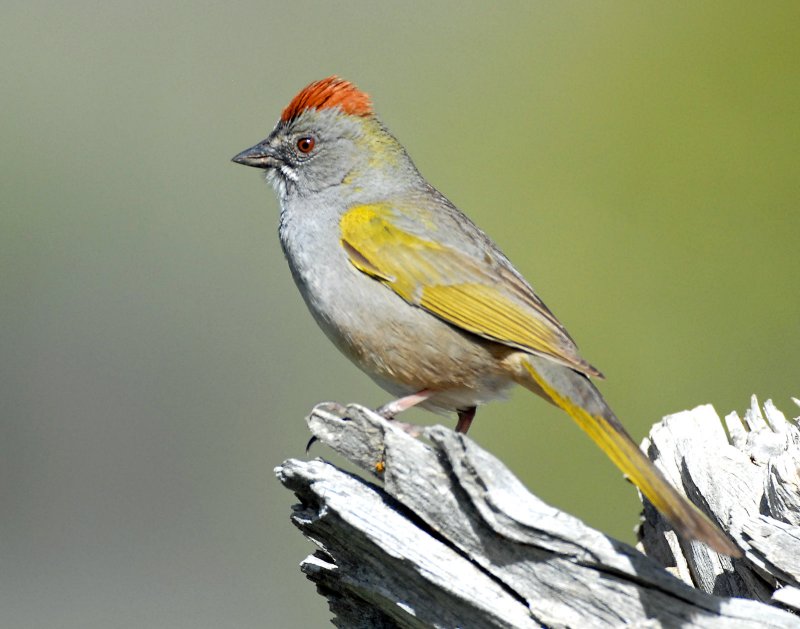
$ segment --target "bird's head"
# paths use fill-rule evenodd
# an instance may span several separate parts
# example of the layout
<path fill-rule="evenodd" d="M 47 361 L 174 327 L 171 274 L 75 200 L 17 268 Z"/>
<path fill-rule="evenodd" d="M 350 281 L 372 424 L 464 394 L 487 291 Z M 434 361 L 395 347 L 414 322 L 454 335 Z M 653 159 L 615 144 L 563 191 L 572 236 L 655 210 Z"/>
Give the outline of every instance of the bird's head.
<path fill-rule="evenodd" d="M 396 181 L 391 171 L 399 167 L 406 171 L 410 162 L 399 144 L 377 119 L 368 96 L 354 85 L 337 77 L 333 76 L 310 84 L 296 95 L 283 111 L 279 121 L 266 139 L 233 157 L 234 162 L 266 170 L 266 177 L 282 199 L 295 194 L 306 195 L 318 193 L 333 186 L 343 186 L 350 191 L 363 190 L 365 185 L 380 187 L 385 180 Z"/>

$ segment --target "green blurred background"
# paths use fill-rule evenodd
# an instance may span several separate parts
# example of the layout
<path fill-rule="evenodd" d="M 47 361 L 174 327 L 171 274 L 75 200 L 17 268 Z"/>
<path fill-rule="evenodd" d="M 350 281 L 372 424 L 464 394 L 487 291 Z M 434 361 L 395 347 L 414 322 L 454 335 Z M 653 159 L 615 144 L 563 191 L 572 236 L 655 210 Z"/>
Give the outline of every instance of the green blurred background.
<path fill-rule="evenodd" d="M 0 624 L 4 627 L 325 627 L 328 609 L 296 567 L 313 549 L 288 522 L 293 496 L 278 485 L 271 469 L 287 457 L 304 457 L 306 412 L 319 400 L 380 404 L 388 398 L 334 350 L 307 314 L 277 246 L 277 201 L 256 172 L 230 163 L 231 156 L 266 136 L 286 102 L 306 83 L 336 72 L 371 93 L 381 117 L 409 150 L 423 173 L 499 242 L 577 339 L 585 356 L 608 375 L 602 390 L 638 440 L 660 416 L 710 401 L 721 413 L 744 408 L 753 392 L 795 415 L 800 349 L 800 166 L 800 3 L 527 3 L 498 5 L 331 3 L 66 3 L 5 0 L 0 28 L 0 133 L 2 137 L 0 368 Z M 568 419 L 522 390 L 510 402 L 483 409 L 470 435 L 511 467 L 536 494 L 613 535 L 632 542 L 638 507 L 633 490 Z M 419 412 L 414 421 L 437 421 Z"/>

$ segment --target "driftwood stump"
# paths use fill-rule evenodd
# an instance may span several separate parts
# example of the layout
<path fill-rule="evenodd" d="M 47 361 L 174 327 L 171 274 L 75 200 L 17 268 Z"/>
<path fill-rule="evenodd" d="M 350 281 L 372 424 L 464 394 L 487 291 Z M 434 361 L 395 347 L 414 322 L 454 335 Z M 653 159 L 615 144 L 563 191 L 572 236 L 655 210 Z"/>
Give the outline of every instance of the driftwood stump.
<path fill-rule="evenodd" d="M 701 544 L 679 539 L 652 506 L 646 503 L 638 550 L 603 534 L 532 496 L 502 463 L 466 437 L 438 425 L 423 430 L 425 441 L 416 439 L 362 406 L 318 405 L 307 419 L 312 434 L 374 477 L 373 482 L 321 460 L 288 460 L 276 469 L 279 480 L 299 498 L 291 519 L 319 549 L 300 566 L 329 601 L 335 626 L 351 628 L 396 627 L 712 627 L 800 627 L 800 559 L 800 430 L 768 401 L 762 414 L 755 399 L 742 420 L 734 413 L 725 418 L 731 443 L 712 407 L 705 406 L 666 417 L 654 427 L 642 446 L 673 482 L 726 531 L 746 553 L 739 561 L 718 555 Z"/>

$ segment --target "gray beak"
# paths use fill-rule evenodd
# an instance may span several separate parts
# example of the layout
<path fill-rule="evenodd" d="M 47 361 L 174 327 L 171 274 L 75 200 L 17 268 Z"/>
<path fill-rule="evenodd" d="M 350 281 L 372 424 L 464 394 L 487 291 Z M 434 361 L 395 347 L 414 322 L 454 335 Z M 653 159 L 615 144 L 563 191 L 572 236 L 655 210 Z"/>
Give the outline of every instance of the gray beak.
<path fill-rule="evenodd" d="M 266 140 L 258 144 L 241 152 L 231 159 L 234 162 L 248 166 L 265 169 L 279 166 L 280 162 L 276 153 Z"/>

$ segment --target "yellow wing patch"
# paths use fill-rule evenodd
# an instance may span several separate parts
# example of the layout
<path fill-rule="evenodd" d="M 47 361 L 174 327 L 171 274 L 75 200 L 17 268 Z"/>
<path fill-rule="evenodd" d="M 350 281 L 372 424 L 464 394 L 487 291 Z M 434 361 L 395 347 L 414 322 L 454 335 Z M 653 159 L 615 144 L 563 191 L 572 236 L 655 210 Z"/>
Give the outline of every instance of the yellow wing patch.
<path fill-rule="evenodd" d="M 437 268 L 431 254 L 443 252 L 443 246 L 400 230 L 391 220 L 392 212 L 390 207 L 380 204 L 356 206 L 346 213 L 340 221 L 341 241 L 352 263 L 357 269 L 386 283 L 406 300 L 418 305 L 413 299 L 417 286 L 440 282 L 442 278 L 441 270 Z"/>
<path fill-rule="evenodd" d="M 509 342 L 552 354 L 554 347 L 533 347 L 533 343 L 548 344 L 553 334 L 549 325 L 542 320 L 531 316 L 520 305 L 504 295 L 494 287 L 475 283 L 427 286 L 422 289 L 421 306 L 437 314 L 448 313 L 447 319 L 465 330 L 503 342 Z"/>
<path fill-rule="evenodd" d="M 388 286 L 410 304 L 423 308 L 454 326 L 483 337 L 539 354 L 545 354 L 588 374 L 595 375 L 599 373 L 578 355 L 574 345 L 549 312 L 541 306 L 529 287 L 520 285 L 508 289 L 484 260 L 476 260 L 456 249 L 418 236 L 398 227 L 398 211 L 385 203 L 355 206 L 340 219 L 342 245 L 354 267 Z M 432 228 L 425 222 L 426 229 Z"/>

